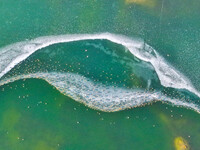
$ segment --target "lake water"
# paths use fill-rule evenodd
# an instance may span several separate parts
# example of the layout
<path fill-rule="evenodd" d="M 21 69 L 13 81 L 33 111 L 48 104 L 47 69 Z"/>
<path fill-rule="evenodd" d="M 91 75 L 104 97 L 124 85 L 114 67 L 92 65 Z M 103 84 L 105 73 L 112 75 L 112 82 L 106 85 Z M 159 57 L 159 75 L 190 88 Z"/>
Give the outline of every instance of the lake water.
<path fill-rule="evenodd" d="M 21 0 L 17 1 L 9 0 L 1 0 L 0 5 L 0 105 L 0 149 L 13 150 L 33 149 L 33 150 L 100 149 L 119 150 L 124 149 L 155 150 L 198 150 L 200 146 L 200 125 L 200 119 L 199 115 L 200 109 L 200 55 L 199 51 L 200 45 L 200 18 L 199 14 L 200 4 L 198 0 L 189 1 L 185 0 L 80 0 L 63 0 L 57 1 Z"/>

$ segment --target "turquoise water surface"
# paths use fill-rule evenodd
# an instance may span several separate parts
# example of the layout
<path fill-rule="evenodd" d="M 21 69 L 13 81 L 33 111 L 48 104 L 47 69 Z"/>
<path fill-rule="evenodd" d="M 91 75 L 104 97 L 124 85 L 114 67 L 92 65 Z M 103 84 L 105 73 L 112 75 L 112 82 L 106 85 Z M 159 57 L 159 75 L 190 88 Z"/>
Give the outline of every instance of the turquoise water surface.
<path fill-rule="evenodd" d="M 200 20 L 198 12 L 200 5 L 199 0 L 186 1 L 188 0 L 101 0 L 65 0 L 55 1 L 21 0 L 17 1 L 3 0 L 0 4 L 0 103 L 0 149 L 12 150 L 31 149 L 37 150 L 94 149 L 109 149 L 168 150 L 198 150 L 200 146 L 199 142 L 200 104 L 200 75 L 199 30 Z"/>

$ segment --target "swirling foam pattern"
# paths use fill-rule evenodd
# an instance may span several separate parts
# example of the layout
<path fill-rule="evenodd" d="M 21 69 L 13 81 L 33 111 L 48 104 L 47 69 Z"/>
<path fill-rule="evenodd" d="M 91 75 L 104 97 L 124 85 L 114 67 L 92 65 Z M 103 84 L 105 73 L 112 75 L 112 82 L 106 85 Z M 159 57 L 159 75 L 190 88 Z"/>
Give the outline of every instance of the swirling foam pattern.
<path fill-rule="evenodd" d="M 108 40 L 115 43 L 120 44 L 127 48 L 134 56 L 143 61 L 151 63 L 155 70 L 157 74 L 161 84 L 165 87 L 169 87 L 177 89 L 184 89 L 189 91 L 195 94 L 200 98 L 200 93 L 196 90 L 187 78 L 174 68 L 170 65 L 151 47 L 145 43 L 141 40 L 132 39 L 124 36 L 108 33 L 103 33 L 99 34 L 86 34 L 66 35 L 52 36 L 40 37 L 33 40 L 20 42 L 15 44 L 10 45 L 0 49 L 0 79 L 2 77 L 19 63 L 27 58 L 36 51 L 51 45 L 59 43 L 63 43 L 84 40 L 103 39 Z M 68 73 L 51 72 L 49 73 L 39 73 L 24 75 L 16 76 L 8 79 L 6 78 L 0 81 L 0 86 L 16 80 L 27 78 L 40 78 L 45 80 L 54 86 L 59 90 L 66 95 L 71 97 L 76 100 L 96 109 L 99 109 L 103 111 L 115 111 L 128 108 L 137 106 L 156 100 L 160 100 L 169 102 L 174 104 L 183 106 L 188 107 L 195 110 L 199 112 L 199 107 L 195 104 L 187 102 L 183 100 L 176 99 L 170 98 L 164 95 L 160 92 L 152 92 L 120 88 L 116 87 L 106 86 L 99 83 L 95 83 L 92 81 L 82 76 L 76 74 Z"/>

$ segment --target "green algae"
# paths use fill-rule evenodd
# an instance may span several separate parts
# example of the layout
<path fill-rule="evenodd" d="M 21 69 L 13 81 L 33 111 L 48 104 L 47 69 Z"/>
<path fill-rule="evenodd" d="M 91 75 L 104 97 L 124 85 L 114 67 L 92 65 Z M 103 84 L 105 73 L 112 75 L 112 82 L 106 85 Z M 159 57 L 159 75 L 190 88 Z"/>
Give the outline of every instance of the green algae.
<path fill-rule="evenodd" d="M 0 127 L 0 149 L 12 150 L 35 149 L 102 149 L 102 147 L 108 149 L 143 149 L 154 150 L 158 148 L 165 150 L 175 150 L 174 141 L 177 137 L 181 137 L 187 141 L 191 149 L 198 150 L 200 146 L 199 141 L 200 137 L 199 132 L 199 114 L 187 109 L 174 107 L 159 103 L 156 103 L 152 105 L 116 113 L 105 113 L 93 110 L 75 102 L 71 99 L 64 96 L 43 81 L 33 79 L 25 81 L 18 81 L 7 86 L 0 87 L 0 118 L 1 122 Z M 188 0 L 171 0 L 157 1 L 157 4 L 149 5 L 146 0 L 126 0 L 110 1 L 106 0 L 98 1 L 79 0 L 67 1 L 55 1 L 43 0 L 45 1 L 3 0 L 0 3 L 0 34 L 0 45 L 4 46 L 14 42 L 20 41 L 46 35 L 53 35 L 71 33 L 92 33 L 107 32 L 118 33 L 133 37 L 138 37 L 142 38 L 151 45 L 164 57 L 172 64 L 192 80 L 195 86 L 199 88 L 199 69 L 200 63 L 199 58 L 199 24 L 200 26 L 199 12 L 200 4 L 198 0 L 186 1 Z M 145 87 L 141 78 L 135 77 L 126 84 L 130 87 L 133 85 Z M 126 4 L 125 1 L 132 1 L 133 3 Z M 113 50 L 120 46 L 114 46 Z M 42 64 L 38 63 L 37 68 Z M 26 84 L 24 88 L 22 84 Z M 127 78 L 130 76 L 123 76 Z"/>
<path fill-rule="evenodd" d="M 3 119 L 5 123 L 4 125 L 8 125 L 8 122 L 12 122 L 9 127 L 13 130 L 13 141 L 19 141 L 17 142 L 13 142 L 10 146 L 11 138 L 6 142 L 1 142 L 1 148 L 8 149 L 44 149 L 94 149 L 101 149 L 102 146 L 106 146 L 109 149 L 135 148 L 148 149 L 155 149 L 156 147 L 160 147 L 164 150 L 174 149 L 174 138 L 181 136 L 185 138 L 193 149 L 198 148 L 198 143 L 194 142 L 200 138 L 196 136 L 196 133 L 199 129 L 198 124 L 200 120 L 189 116 L 191 115 L 198 116 L 195 112 L 182 108 L 172 107 L 166 104 L 156 103 L 142 107 L 132 109 L 114 113 L 106 113 L 93 110 L 66 97 L 61 94 L 55 89 L 44 81 L 36 79 L 28 79 L 25 81 L 21 80 L 2 87 L 5 91 L 0 93 L 0 96 L 5 95 L 10 95 L 9 100 L 5 97 L 0 99 L 2 109 L 6 105 L 10 107 L 1 111 L 3 115 L 0 119 Z M 8 127 L 2 125 L 1 131 L 6 132 L 0 138 L 6 139 Z M 29 92 L 29 97 L 19 99 L 17 95 L 25 95 Z M 12 121 L 3 118 L 12 116 Z M 38 97 L 34 95 L 30 93 L 37 93 Z M 18 88 L 9 88 L 17 86 Z M 41 88 L 37 88 L 39 84 Z M 187 121 L 187 125 L 183 123 Z M 27 106 L 31 106 L 28 109 Z M 190 127 L 188 131 L 188 126 Z"/>

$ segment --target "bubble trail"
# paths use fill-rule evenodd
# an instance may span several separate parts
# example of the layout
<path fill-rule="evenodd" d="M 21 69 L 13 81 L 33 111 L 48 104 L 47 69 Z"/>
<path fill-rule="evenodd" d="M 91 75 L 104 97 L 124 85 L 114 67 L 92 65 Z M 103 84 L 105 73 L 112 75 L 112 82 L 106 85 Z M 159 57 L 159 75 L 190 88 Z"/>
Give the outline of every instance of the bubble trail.
<path fill-rule="evenodd" d="M 12 44 L 0 49 L 0 86 L 19 79 L 30 78 L 39 78 L 45 80 L 54 86 L 63 93 L 68 96 L 93 108 L 98 109 L 104 111 L 115 111 L 133 107 L 140 106 L 149 102 L 160 100 L 192 109 L 199 112 L 199 106 L 198 106 L 192 102 L 188 102 L 183 99 L 178 99 L 170 98 L 159 92 L 139 91 L 141 90 L 126 89 L 107 86 L 92 82 L 84 77 L 78 75 L 68 74 L 63 74 L 58 72 L 54 73 L 38 73 L 18 76 L 7 79 L 2 79 L 2 77 L 19 63 L 21 62 L 38 50 L 42 50 L 46 47 L 54 44 L 85 40 L 107 40 L 112 42 L 124 46 L 128 50 L 136 57 L 141 60 L 149 63 L 153 66 L 157 74 L 161 84 L 165 87 L 170 87 L 176 89 L 184 89 L 189 91 L 200 97 L 200 93 L 198 92 L 187 78 L 172 66 L 150 46 L 140 39 L 135 39 L 129 38 L 125 36 L 108 33 L 102 33 L 98 34 L 77 34 L 67 35 L 49 36 L 41 37 L 31 40 L 16 43 Z"/>
<path fill-rule="evenodd" d="M 133 55 L 142 60 L 151 63 L 155 70 L 157 74 L 162 85 L 166 87 L 170 87 L 178 89 L 185 89 L 195 94 L 200 98 L 200 93 L 195 89 L 191 83 L 186 77 L 173 67 L 166 62 L 163 57 L 158 54 L 153 48 L 140 39 L 132 39 L 122 35 L 118 35 L 109 33 L 102 33 L 98 34 L 76 34 L 68 35 L 48 36 L 40 37 L 29 41 L 25 41 L 12 44 L 1 49 L 0 50 L 0 78 L 3 76 L 14 67 L 19 63 L 24 60 L 36 51 L 51 45 L 59 43 L 63 43 L 84 40 L 89 40 L 104 39 L 122 45 L 128 49 Z"/>
<path fill-rule="evenodd" d="M 8 79 L 4 79 L 0 81 L 0 86 L 13 82 L 17 80 L 31 78 L 35 78 L 42 79 L 46 81 L 50 84 L 57 88 L 63 94 L 70 97 L 75 100 L 84 104 L 91 108 L 107 112 L 113 112 L 135 107 L 142 106 L 148 103 L 155 101 L 161 101 L 169 103 L 179 106 L 186 107 L 195 111 L 199 113 L 200 109 L 197 105 L 176 99 L 171 98 L 164 95 L 160 92 L 154 92 L 130 89 L 115 87 L 108 86 L 101 83 L 97 83 L 83 76 L 77 74 L 69 73 L 60 73 L 52 72 L 50 73 L 38 73 L 23 75 L 16 76 Z"/>

